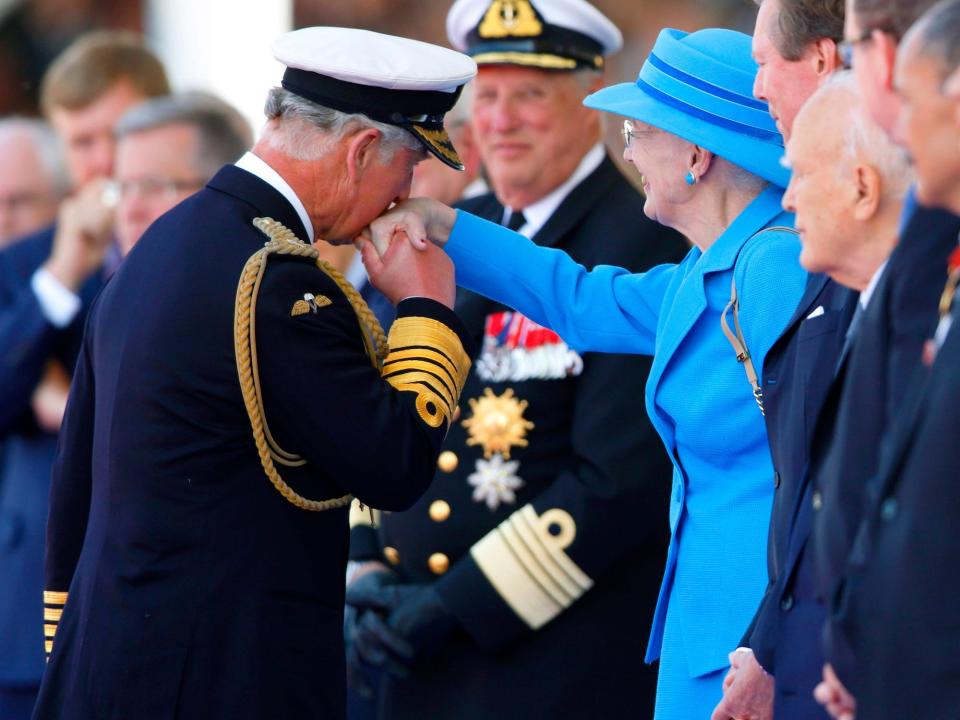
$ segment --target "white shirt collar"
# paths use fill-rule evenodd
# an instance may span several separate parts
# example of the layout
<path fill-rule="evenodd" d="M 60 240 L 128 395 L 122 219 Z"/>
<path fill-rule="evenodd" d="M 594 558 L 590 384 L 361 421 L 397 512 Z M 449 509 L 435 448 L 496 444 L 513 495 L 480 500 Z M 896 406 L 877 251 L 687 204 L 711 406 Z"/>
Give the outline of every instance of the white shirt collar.
<path fill-rule="evenodd" d="M 288 201 L 298 214 L 311 244 L 314 242 L 314 229 L 305 206 L 288 183 L 274 169 L 258 156 L 248 151 L 234 165 L 261 179 L 282 194 Z"/>
<path fill-rule="evenodd" d="M 530 238 L 536 235 L 554 213 L 570 192 L 581 182 L 600 166 L 605 156 L 605 151 L 602 143 L 597 143 L 583 157 L 577 167 L 564 183 L 542 198 L 524 208 L 520 208 L 526 220 L 525 224 L 519 228 L 518 232 Z M 504 223 L 508 218 L 512 208 L 505 208 L 503 219 Z"/>
<path fill-rule="evenodd" d="M 884 261 L 876 271 L 865 289 L 861 293 L 859 297 L 860 306 L 865 310 L 887 265 L 888 261 Z"/>

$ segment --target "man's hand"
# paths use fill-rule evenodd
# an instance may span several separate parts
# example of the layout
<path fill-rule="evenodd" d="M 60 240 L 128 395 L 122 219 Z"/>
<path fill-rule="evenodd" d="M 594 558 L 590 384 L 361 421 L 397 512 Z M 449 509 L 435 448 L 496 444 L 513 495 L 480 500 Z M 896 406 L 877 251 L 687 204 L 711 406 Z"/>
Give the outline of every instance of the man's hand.
<path fill-rule="evenodd" d="M 400 203 L 373 221 L 362 237 L 372 242 L 379 256 L 383 258 L 387 252 L 391 242 L 398 233 L 404 234 L 416 248 L 422 250 L 432 243 L 441 247 L 445 244 L 456 220 L 456 212 L 447 206 L 428 198 L 411 198 Z"/>
<path fill-rule="evenodd" d="M 711 716 L 711 720 L 769 720 L 773 719 L 774 679 L 758 663 L 751 649 L 741 648 L 728 655 L 732 666 L 723 683 L 723 697 Z"/>
<path fill-rule="evenodd" d="M 31 399 L 31 404 L 37 424 L 44 430 L 50 433 L 55 433 L 59 432 L 64 415 L 70 386 L 70 379 L 60 362 L 51 359 L 46 365 L 42 379 L 35 389 Z"/>
<path fill-rule="evenodd" d="M 823 669 L 823 682 L 817 685 L 813 693 L 815 698 L 835 720 L 855 720 L 856 712 L 856 703 L 855 699 L 838 678 L 829 662 Z"/>
<path fill-rule="evenodd" d="M 415 249 L 403 231 L 399 231 L 381 258 L 370 241 L 358 239 L 357 243 L 371 283 L 385 295 L 394 305 L 409 297 L 423 297 L 432 299 L 452 309 L 454 304 L 456 291 L 453 263 L 442 250 L 426 242 L 421 250 Z"/>
<path fill-rule="evenodd" d="M 349 612 L 357 613 L 353 626 L 347 629 L 348 663 L 353 665 L 349 673 L 352 682 L 362 692 L 363 683 L 355 681 L 362 675 L 361 661 L 401 678 L 408 676 L 410 664 L 434 655 L 447 641 L 457 626 L 457 622 L 447 610 L 431 584 L 397 584 L 392 573 L 370 573 L 348 587 L 346 597 Z"/>
<path fill-rule="evenodd" d="M 113 241 L 114 209 L 103 202 L 106 180 L 96 180 L 86 185 L 74 196 L 64 201 L 58 214 L 56 234 L 51 255 L 44 267 L 68 289 L 76 293 L 91 274 L 102 265 L 106 254 Z"/>
<path fill-rule="evenodd" d="M 363 697 L 371 697 L 373 693 L 364 665 L 383 669 L 398 677 L 405 677 L 408 672 L 407 664 L 412 657 L 412 648 L 387 626 L 386 615 L 401 599 L 402 593 L 388 591 L 409 586 L 399 585 L 397 575 L 379 563 L 365 563 L 347 587 L 344 621 L 344 633 L 348 684 Z"/>

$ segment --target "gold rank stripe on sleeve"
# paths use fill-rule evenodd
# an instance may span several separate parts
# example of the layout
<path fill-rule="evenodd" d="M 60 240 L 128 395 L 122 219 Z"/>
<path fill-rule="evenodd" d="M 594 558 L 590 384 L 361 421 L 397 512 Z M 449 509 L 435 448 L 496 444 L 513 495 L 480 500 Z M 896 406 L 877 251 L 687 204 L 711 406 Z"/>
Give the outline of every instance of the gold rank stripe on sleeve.
<path fill-rule="evenodd" d="M 48 660 L 52 652 L 53 642 L 63 610 L 68 598 L 68 593 L 61 591 L 44 591 L 43 603 L 44 605 L 44 630 L 46 659 Z"/>
<path fill-rule="evenodd" d="M 455 332 L 439 321 L 424 317 L 400 317 L 392 324 L 388 339 L 389 351 L 382 368 L 382 377 L 398 390 L 417 393 L 416 408 L 422 420 L 431 427 L 439 427 L 445 422 L 449 426 L 472 363 Z"/>
<path fill-rule="evenodd" d="M 593 586 L 593 581 L 565 552 L 576 536 L 576 524 L 568 512 L 558 508 L 551 509 L 539 516 L 530 504 L 514 513 L 471 548 L 471 555 L 493 587 L 511 608 L 534 631 L 545 625 L 571 605 Z"/>

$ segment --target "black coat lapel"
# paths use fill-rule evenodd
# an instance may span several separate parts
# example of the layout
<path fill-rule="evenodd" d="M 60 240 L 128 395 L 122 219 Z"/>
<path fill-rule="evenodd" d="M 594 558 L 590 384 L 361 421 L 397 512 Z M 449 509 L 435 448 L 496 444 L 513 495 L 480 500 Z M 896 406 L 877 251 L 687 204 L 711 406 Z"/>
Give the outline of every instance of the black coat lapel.
<path fill-rule="evenodd" d="M 208 187 L 232 196 L 252 206 L 255 210 L 258 217 L 269 217 L 281 223 L 292 231 L 301 241 L 308 242 L 309 236 L 299 215 L 288 200 L 276 189 L 251 173 L 234 165 L 226 165 L 208 183 Z"/>

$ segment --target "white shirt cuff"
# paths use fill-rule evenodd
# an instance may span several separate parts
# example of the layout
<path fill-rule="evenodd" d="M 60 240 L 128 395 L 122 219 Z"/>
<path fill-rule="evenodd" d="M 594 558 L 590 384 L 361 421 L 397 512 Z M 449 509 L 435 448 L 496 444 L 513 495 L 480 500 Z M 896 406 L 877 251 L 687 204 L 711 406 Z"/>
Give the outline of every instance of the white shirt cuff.
<path fill-rule="evenodd" d="M 80 312 L 82 305 L 80 298 L 74 293 L 68 289 L 47 270 L 41 267 L 33 275 L 31 279 L 31 288 L 36 296 L 45 317 L 51 324 L 58 328 L 66 328 Z"/>

